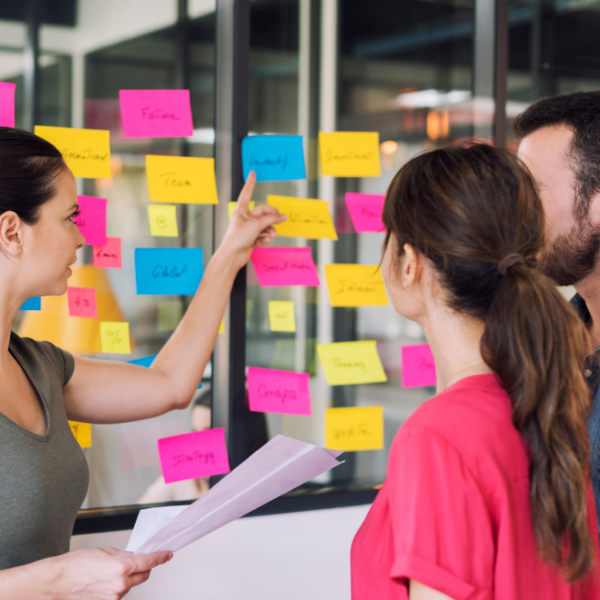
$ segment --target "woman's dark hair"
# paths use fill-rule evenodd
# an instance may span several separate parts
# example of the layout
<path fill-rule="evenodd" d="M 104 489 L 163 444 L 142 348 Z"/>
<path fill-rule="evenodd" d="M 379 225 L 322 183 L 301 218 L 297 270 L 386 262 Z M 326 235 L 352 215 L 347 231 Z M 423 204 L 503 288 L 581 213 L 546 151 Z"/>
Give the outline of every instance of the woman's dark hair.
<path fill-rule="evenodd" d="M 0 126 L 0 214 L 13 210 L 27 225 L 34 225 L 39 218 L 39 208 L 56 194 L 55 179 L 66 165 L 59 150 L 49 142 L 27 131 Z"/>
<path fill-rule="evenodd" d="M 594 560 L 592 540 L 587 525 L 588 458 L 589 448 L 585 423 L 591 406 L 591 394 L 582 372 L 582 362 L 590 347 L 590 339 L 584 325 L 550 279 L 532 268 L 544 242 L 544 212 L 530 173 L 517 157 L 505 150 L 481 144 L 440 149 L 415 157 L 400 169 L 389 186 L 383 212 L 383 221 L 387 230 L 386 248 L 393 233 L 397 242 L 398 258 L 402 257 L 404 244 L 409 244 L 432 264 L 447 295 L 449 306 L 456 311 L 483 320 L 485 327 L 481 342 L 481 356 L 501 380 L 512 401 L 512 422 L 525 439 L 530 455 L 530 498 L 536 546 L 544 560 L 563 569 L 568 581 L 575 581 L 589 571 Z M 499 264 L 507 255 L 518 253 L 526 263 L 512 265 L 503 277 L 498 269 Z"/>

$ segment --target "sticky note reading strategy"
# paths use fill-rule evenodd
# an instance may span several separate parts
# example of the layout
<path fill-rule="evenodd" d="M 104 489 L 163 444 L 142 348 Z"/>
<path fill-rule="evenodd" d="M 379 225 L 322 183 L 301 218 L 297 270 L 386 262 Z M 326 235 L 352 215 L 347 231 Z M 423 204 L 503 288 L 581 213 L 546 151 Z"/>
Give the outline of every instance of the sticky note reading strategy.
<path fill-rule="evenodd" d="M 146 170 L 150 199 L 156 202 L 218 204 L 214 164 L 214 159 L 206 158 L 146 155 Z"/>
<path fill-rule="evenodd" d="M 260 368 L 249 367 L 247 377 L 249 405 L 251 411 L 308 416 L 312 415 L 309 385 L 309 374 Z"/>
<path fill-rule="evenodd" d="M 319 146 L 321 162 L 321 168 L 323 175 L 329 175 L 339 177 L 357 177 L 380 176 L 379 136 L 378 132 L 343 132 L 327 133 L 319 132 Z"/>
<path fill-rule="evenodd" d="M 268 306 L 271 331 L 278 332 L 295 332 L 296 330 L 294 307 L 294 302 L 290 301 L 270 301 Z"/>
<path fill-rule="evenodd" d="M 328 449 L 348 451 L 379 450 L 383 448 L 383 406 L 373 407 L 348 407 L 327 409 L 325 416 L 325 430 L 326 440 L 325 445 Z"/>
<path fill-rule="evenodd" d="M 131 354 L 129 330 L 129 323 L 123 322 L 100 322 L 101 344 L 103 353 L 108 353 Z"/>
<path fill-rule="evenodd" d="M 339 264 L 325 265 L 325 271 L 332 307 L 350 307 L 388 305 L 388 301 L 381 272 L 377 265 Z"/>
<path fill-rule="evenodd" d="M 346 202 L 356 233 L 369 232 L 385 232 L 385 228 L 382 219 L 382 214 L 385 201 L 385 194 L 380 194 L 346 193 L 345 198 Z"/>
<path fill-rule="evenodd" d="M 105 246 L 93 246 L 93 266 L 99 268 L 113 268 L 122 269 L 122 242 L 121 238 L 111 237 L 107 237 Z"/>
<path fill-rule="evenodd" d="M 306 286 L 311 287 L 320 285 L 318 274 L 313 260 L 310 247 L 274 247 L 270 248 L 255 248 L 251 255 L 251 260 L 261 287 L 290 286 Z"/>
<path fill-rule="evenodd" d="M 294 135 L 258 135 L 244 138 L 241 144 L 243 176 L 245 181 L 252 170 L 256 173 L 257 181 L 280 181 L 306 179 L 306 175 L 302 140 L 302 136 Z"/>
<path fill-rule="evenodd" d="M 327 344 L 317 344 L 317 352 L 325 374 L 329 386 L 374 383 L 387 381 L 377 350 L 375 341 L 358 341 Z"/>
<path fill-rule="evenodd" d="M 129 138 L 160 137 L 187 137 L 193 135 L 193 126 L 189 90 L 120 90 L 119 94 L 124 137 Z"/>
<path fill-rule="evenodd" d="M 0 126 L 5 127 L 15 127 L 15 97 L 16 83 L 0 82 Z"/>
<path fill-rule="evenodd" d="M 268 195 L 267 200 L 269 205 L 277 208 L 279 212 L 287 215 L 287 221 L 274 226 L 278 235 L 296 237 L 303 237 L 309 239 L 338 239 L 329 211 L 327 202 L 313 199 L 300 199 L 291 197 Z"/>
<path fill-rule="evenodd" d="M 170 483 L 228 473 L 230 470 L 223 428 L 217 428 L 164 438 L 158 440 L 158 447 L 163 475 L 166 483 Z"/>
<path fill-rule="evenodd" d="M 41 297 L 34 297 L 30 298 L 24 302 L 19 310 L 26 311 L 41 311 Z"/>
<path fill-rule="evenodd" d="M 45 139 L 57 147 L 75 177 L 88 178 L 111 178 L 110 155 L 110 132 L 102 130 L 82 129 L 76 129 L 60 127 L 35 126 L 35 134 Z"/>
<path fill-rule="evenodd" d="M 437 381 L 434 358 L 429 344 L 416 344 L 418 345 L 405 346 L 401 348 L 402 366 L 402 388 L 408 388 L 430 386 L 435 386 Z"/>
<path fill-rule="evenodd" d="M 173 295 L 191 295 L 195 294 L 203 274 L 203 250 L 199 248 L 136 248 L 135 253 L 135 266 L 137 294 L 142 295 L 156 294 Z"/>
<path fill-rule="evenodd" d="M 98 318 L 96 298 L 96 288 L 72 287 L 68 287 L 67 293 L 68 299 L 69 315 L 71 316 L 91 318 Z"/>
<path fill-rule="evenodd" d="M 92 443 L 91 424 L 72 421 L 69 421 L 70 428 L 79 445 L 83 448 L 91 447 Z"/>
<path fill-rule="evenodd" d="M 87 245 L 94 245 L 103 246 L 107 243 L 106 230 L 106 214 L 107 200 L 103 198 L 98 198 L 90 196 L 78 195 L 79 214 L 74 220 L 85 239 Z"/>
<path fill-rule="evenodd" d="M 173 205 L 149 205 L 148 209 L 150 228 L 152 236 L 172 237 L 178 237 L 178 231 L 176 211 L 176 207 Z"/>

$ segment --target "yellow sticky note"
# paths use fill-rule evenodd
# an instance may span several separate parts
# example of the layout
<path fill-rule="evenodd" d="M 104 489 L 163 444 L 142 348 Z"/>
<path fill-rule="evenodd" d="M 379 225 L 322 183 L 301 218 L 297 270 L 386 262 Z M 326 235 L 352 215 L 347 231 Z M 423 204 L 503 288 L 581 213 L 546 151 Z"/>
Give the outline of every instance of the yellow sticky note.
<path fill-rule="evenodd" d="M 224 334 L 225 332 L 224 320 L 222 320 L 219 327 L 218 334 Z"/>
<path fill-rule="evenodd" d="M 158 320 L 157 327 L 158 331 L 174 331 L 177 327 L 183 316 L 183 304 L 181 300 L 173 300 L 169 301 L 158 302 Z"/>
<path fill-rule="evenodd" d="M 91 447 L 92 443 L 91 424 L 72 421 L 68 421 L 74 436 L 81 447 L 84 448 Z"/>
<path fill-rule="evenodd" d="M 218 204 L 214 164 L 214 159 L 206 158 L 146 155 L 146 162 L 147 178 L 151 200 L 158 202 L 211 204 Z"/>
<path fill-rule="evenodd" d="M 329 175 L 339 177 L 357 177 L 380 176 L 381 172 L 380 166 L 379 137 L 378 132 L 341 132 L 327 133 L 319 132 L 319 145 L 322 175 Z"/>
<path fill-rule="evenodd" d="M 269 301 L 269 311 L 270 327 L 271 331 L 280 332 L 295 332 L 296 330 L 294 307 L 294 302 L 290 301 Z"/>
<path fill-rule="evenodd" d="M 375 341 L 357 341 L 353 342 L 344 342 L 328 344 L 317 344 L 317 352 L 324 370 L 327 382 L 330 386 L 373 383 L 387 381 L 377 350 Z"/>
<path fill-rule="evenodd" d="M 151 234 L 153 236 L 176 237 L 178 236 L 178 230 L 176 212 L 176 207 L 173 205 L 148 205 L 148 211 Z"/>
<path fill-rule="evenodd" d="M 278 235 L 294 237 L 301 237 L 311 239 L 338 239 L 329 211 L 327 202 L 313 199 L 305 199 L 282 196 L 268 195 L 267 200 L 269 205 L 277 208 L 279 212 L 287 215 L 287 220 L 281 224 L 274 225 Z"/>
<path fill-rule="evenodd" d="M 348 407 L 327 409 L 325 416 L 325 434 L 326 438 L 325 445 L 327 449 L 349 451 L 378 450 L 383 448 L 383 406 L 373 407 Z"/>
<path fill-rule="evenodd" d="M 233 211 L 234 211 L 237 205 L 237 202 L 229 202 L 228 205 L 228 213 L 229 219 L 231 219 Z M 250 200 L 249 205 L 249 210 L 253 210 L 255 206 L 255 202 Z"/>
<path fill-rule="evenodd" d="M 101 345 L 103 353 L 131 354 L 129 331 L 129 323 L 125 322 L 100 322 Z"/>
<path fill-rule="evenodd" d="M 101 130 L 64 128 L 66 127 L 35 126 L 35 134 L 45 139 L 58 148 L 75 177 L 88 178 L 111 178 L 110 149 L 110 131 Z"/>
<path fill-rule="evenodd" d="M 335 307 L 350 307 L 387 305 L 388 301 L 381 272 L 377 265 L 339 264 L 330 264 L 325 266 L 325 271 L 331 303 Z"/>

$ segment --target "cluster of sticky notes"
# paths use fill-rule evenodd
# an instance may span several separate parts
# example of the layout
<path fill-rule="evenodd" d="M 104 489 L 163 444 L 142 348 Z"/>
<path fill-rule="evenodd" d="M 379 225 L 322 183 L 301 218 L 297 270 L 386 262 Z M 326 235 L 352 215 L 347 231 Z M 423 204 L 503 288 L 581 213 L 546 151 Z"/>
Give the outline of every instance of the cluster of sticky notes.
<path fill-rule="evenodd" d="M 437 382 L 436 372 L 434 358 L 429 344 L 424 343 L 413 345 L 405 346 L 401 348 L 401 356 L 402 362 L 401 366 L 402 382 L 403 388 L 409 388 L 431 386 L 435 386 Z"/>
<path fill-rule="evenodd" d="M 15 127 L 15 97 L 16 83 L 0 82 L 0 127 Z"/>
<path fill-rule="evenodd" d="M 263 368 L 249 367 L 247 375 L 247 382 L 249 405 L 251 411 L 308 416 L 312 414 L 309 384 L 309 373 L 301 373 Z"/>
<path fill-rule="evenodd" d="M 72 421 L 69 421 L 70 428 L 75 438 L 81 447 L 83 448 L 92 447 L 92 439 L 91 424 Z"/>
<path fill-rule="evenodd" d="M 344 407 L 327 409 L 325 416 L 325 444 L 327 448 L 335 450 L 352 451 L 375 450 L 382 449 L 384 440 L 383 421 L 383 406 L 374 406 L 372 407 Z"/>
<path fill-rule="evenodd" d="M 270 301 L 268 306 L 270 326 L 271 331 L 278 332 L 295 332 L 296 328 L 294 306 L 294 301 Z"/>
<path fill-rule="evenodd" d="M 344 264 L 330 264 L 325 266 L 325 273 L 330 297 L 331 305 L 335 307 L 351 307 L 387 305 L 388 301 L 381 272 L 377 265 Z"/>

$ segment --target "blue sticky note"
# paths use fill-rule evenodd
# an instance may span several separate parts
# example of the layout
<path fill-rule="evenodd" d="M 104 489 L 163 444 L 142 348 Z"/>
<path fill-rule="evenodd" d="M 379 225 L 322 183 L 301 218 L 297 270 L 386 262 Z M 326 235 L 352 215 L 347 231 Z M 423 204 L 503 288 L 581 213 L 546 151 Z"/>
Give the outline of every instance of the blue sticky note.
<path fill-rule="evenodd" d="M 138 295 L 191 295 L 195 294 L 203 274 L 203 250 L 199 248 L 136 248 L 135 253 L 136 286 Z"/>
<path fill-rule="evenodd" d="M 41 311 L 41 297 L 34 297 L 25 301 L 21 306 L 20 310 L 25 311 Z"/>
<path fill-rule="evenodd" d="M 281 181 L 306 179 L 306 174 L 302 140 L 302 136 L 296 135 L 258 135 L 244 138 L 242 142 L 242 163 L 244 180 L 246 180 L 251 170 L 256 171 L 257 181 Z"/>
<path fill-rule="evenodd" d="M 132 364 L 136 364 L 144 367 L 149 368 L 156 357 L 158 355 L 152 355 L 145 357 L 128 361 L 127 362 Z M 202 384 L 200 383 L 198 387 L 198 389 L 202 389 Z"/>

